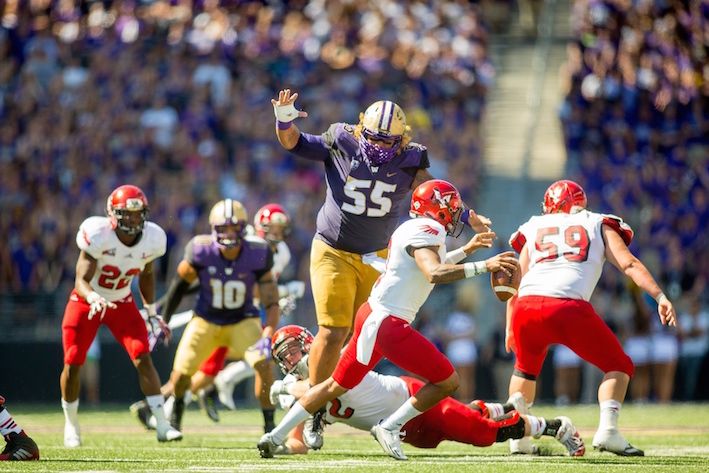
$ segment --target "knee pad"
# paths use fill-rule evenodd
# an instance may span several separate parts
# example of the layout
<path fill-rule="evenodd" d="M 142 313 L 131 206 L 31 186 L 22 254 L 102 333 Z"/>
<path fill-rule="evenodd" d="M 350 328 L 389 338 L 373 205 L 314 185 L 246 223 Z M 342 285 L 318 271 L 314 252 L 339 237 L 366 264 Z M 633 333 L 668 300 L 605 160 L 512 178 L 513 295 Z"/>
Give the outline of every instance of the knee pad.
<path fill-rule="evenodd" d="M 496 442 L 501 442 L 510 439 L 518 439 L 524 437 L 525 427 L 525 421 L 516 411 L 512 411 L 504 417 L 497 421 L 498 425 L 498 429 L 496 438 Z"/>

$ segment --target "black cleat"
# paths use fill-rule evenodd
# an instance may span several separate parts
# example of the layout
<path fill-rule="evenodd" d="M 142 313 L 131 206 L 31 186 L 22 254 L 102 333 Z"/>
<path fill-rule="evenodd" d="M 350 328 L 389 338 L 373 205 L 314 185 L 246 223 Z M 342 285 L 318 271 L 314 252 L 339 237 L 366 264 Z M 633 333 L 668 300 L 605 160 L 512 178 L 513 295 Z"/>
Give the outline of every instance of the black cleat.
<path fill-rule="evenodd" d="M 129 407 L 130 411 L 134 414 L 142 425 L 148 430 L 154 430 L 155 428 L 150 422 L 152 415 L 151 411 L 145 400 L 141 400 L 134 403 Z"/>
<path fill-rule="evenodd" d="M 215 388 L 212 387 L 207 390 L 204 389 L 199 391 L 198 396 L 198 400 L 200 408 L 204 411 L 209 419 L 216 423 L 220 421 L 219 413 L 217 408 L 217 404 L 218 394 Z"/>
<path fill-rule="evenodd" d="M 177 431 L 181 431 L 181 424 L 185 406 L 184 398 L 179 399 L 175 398 L 172 412 L 168 420 L 171 426 Z"/>
<path fill-rule="evenodd" d="M 4 449 L 0 455 L 0 461 L 22 461 L 39 460 L 40 456 L 38 447 L 34 440 L 27 436 L 23 430 L 20 433 L 12 432 L 6 435 L 5 439 L 7 443 Z"/>

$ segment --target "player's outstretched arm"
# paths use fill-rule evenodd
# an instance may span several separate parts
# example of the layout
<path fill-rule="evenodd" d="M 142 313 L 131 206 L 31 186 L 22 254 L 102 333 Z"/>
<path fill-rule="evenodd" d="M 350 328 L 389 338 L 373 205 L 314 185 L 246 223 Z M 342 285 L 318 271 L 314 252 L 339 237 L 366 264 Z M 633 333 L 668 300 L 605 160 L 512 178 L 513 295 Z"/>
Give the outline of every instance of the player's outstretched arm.
<path fill-rule="evenodd" d="M 164 297 L 163 312 L 163 320 L 168 323 L 178 307 L 183 297 L 189 292 L 191 284 L 199 277 L 196 270 L 187 260 L 182 260 L 179 264 L 177 270 L 177 274 L 172 280 Z"/>
<path fill-rule="evenodd" d="M 667 325 L 676 326 L 676 313 L 671 301 L 667 298 L 654 278 L 642 262 L 632 254 L 619 234 L 609 226 L 604 224 L 602 228 L 603 236 L 606 243 L 605 255 L 608 260 L 622 272 L 629 277 L 642 289 L 654 298 L 658 304 L 658 311 L 660 319 L 663 325 Z"/>
<path fill-rule="evenodd" d="M 297 118 L 304 118 L 308 116 L 307 112 L 297 110 L 294 105 L 295 101 L 298 97 L 298 92 L 291 93 L 291 89 L 284 89 L 279 92 L 278 99 L 271 99 L 277 121 L 276 124 L 276 134 L 279 142 L 285 149 L 290 150 L 294 148 L 297 144 L 300 136 L 300 131 L 293 121 Z"/>

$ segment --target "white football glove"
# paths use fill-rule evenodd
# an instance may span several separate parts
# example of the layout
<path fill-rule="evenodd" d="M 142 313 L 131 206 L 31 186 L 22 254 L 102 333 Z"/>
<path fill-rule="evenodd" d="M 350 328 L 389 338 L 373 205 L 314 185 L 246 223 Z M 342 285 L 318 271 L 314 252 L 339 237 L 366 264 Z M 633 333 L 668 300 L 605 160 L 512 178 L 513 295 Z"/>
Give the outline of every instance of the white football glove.
<path fill-rule="evenodd" d="M 291 314 L 294 309 L 295 311 L 296 305 L 296 299 L 292 296 L 287 296 L 279 299 L 279 306 L 281 313 L 281 317 L 285 317 Z"/>
<path fill-rule="evenodd" d="M 305 292 L 305 284 L 303 281 L 295 280 L 289 282 L 285 284 L 288 292 L 288 295 L 298 299 L 303 297 Z"/>
<path fill-rule="evenodd" d="M 91 291 L 86 297 L 86 301 L 90 306 L 90 311 L 88 315 L 88 319 L 91 320 L 96 314 L 100 314 L 99 320 L 102 320 L 105 315 L 106 308 L 114 309 L 118 306 L 116 304 L 107 300 L 95 291 Z"/>
<path fill-rule="evenodd" d="M 386 260 L 383 258 L 378 256 L 375 252 L 362 255 L 362 262 L 371 266 L 380 273 L 384 273 L 386 269 Z"/>
<path fill-rule="evenodd" d="M 290 407 L 295 399 L 288 391 L 289 386 L 298 380 L 292 376 L 287 376 L 283 379 L 274 381 L 274 382 L 270 389 L 269 396 L 271 403 L 275 405 L 280 405 L 282 409 L 286 409 Z"/>

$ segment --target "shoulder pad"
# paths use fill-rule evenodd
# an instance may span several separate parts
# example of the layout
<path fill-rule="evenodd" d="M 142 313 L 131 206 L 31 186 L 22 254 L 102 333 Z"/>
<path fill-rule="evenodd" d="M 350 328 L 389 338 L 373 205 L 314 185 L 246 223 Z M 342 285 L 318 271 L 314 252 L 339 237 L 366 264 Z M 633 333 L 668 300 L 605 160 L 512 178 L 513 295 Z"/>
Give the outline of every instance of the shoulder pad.
<path fill-rule="evenodd" d="M 79 249 L 86 252 L 94 258 L 100 257 L 102 247 L 106 240 L 106 236 L 109 232 L 113 231 L 107 218 L 95 216 L 85 219 L 80 226 L 76 238 L 76 242 Z"/>
<path fill-rule="evenodd" d="M 403 158 L 400 167 L 428 168 L 430 165 L 428 157 L 428 152 L 426 147 L 418 143 L 410 142 L 401 152 Z"/>
<path fill-rule="evenodd" d="M 358 152 L 359 146 L 354 134 L 354 128 L 352 125 L 344 123 L 334 123 L 329 127 L 327 132 L 324 135 L 326 143 L 332 148 L 337 148 L 345 154 L 349 156 L 354 156 Z"/>
<path fill-rule="evenodd" d="M 625 244 L 629 246 L 634 236 L 632 228 L 619 217 L 611 214 L 602 214 L 602 224 L 607 225 L 619 234 L 625 243 Z"/>
<path fill-rule="evenodd" d="M 519 254 L 520 254 L 526 243 L 526 238 L 522 232 L 519 229 L 513 233 L 510 238 L 509 241 L 510 246 Z"/>
<path fill-rule="evenodd" d="M 155 248 L 157 253 L 161 256 L 166 253 L 167 241 L 167 236 L 164 230 L 158 225 L 149 221 L 145 223 L 144 230 L 144 234 L 148 242 L 149 247 Z"/>

